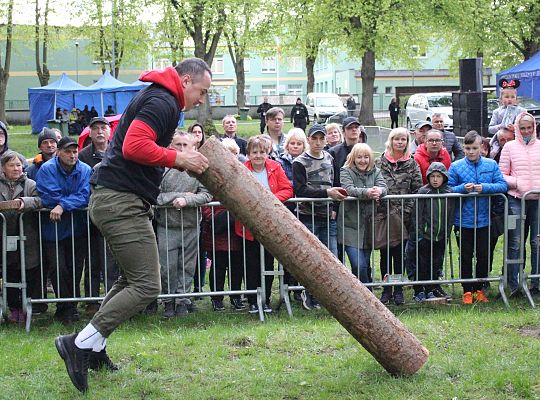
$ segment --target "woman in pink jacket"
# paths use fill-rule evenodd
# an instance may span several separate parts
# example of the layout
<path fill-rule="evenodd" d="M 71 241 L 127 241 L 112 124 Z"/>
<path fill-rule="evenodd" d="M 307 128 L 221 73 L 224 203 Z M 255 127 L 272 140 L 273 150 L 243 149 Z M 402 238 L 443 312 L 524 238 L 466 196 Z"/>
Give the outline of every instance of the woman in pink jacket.
<path fill-rule="evenodd" d="M 527 191 L 540 189 L 540 141 L 537 140 L 535 132 L 535 121 L 533 116 L 525 111 L 516 116 L 515 125 L 515 140 L 507 143 L 502 150 L 499 166 L 508 186 L 508 194 L 509 214 L 516 215 L 521 215 L 521 200 Z M 538 274 L 538 249 L 537 245 L 538 225 L 538 195 L 527 195 L 525 203 L 525 236 L 523 246 L 527 239 L 527 235 L 530 235 L 531 257 L 531 274 Z M 518 218 L 516 229 L 510 230 L 508 240 L 508 256 L 511 261 L 519 258 L 521 222 Z M 519 264 L 508 264 L 508 283 L 513 293 L 519 290 L 518 273 Z M 539 294 L 538 279 L 532 278 L 531 294 Z"/>

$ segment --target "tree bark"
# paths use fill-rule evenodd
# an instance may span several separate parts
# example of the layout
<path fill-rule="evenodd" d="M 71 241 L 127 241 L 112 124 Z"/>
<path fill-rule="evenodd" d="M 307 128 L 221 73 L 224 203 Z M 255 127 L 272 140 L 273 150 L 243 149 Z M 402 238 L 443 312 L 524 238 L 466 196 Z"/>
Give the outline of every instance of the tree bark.
<path fill-rule="evenodd" d="M 411 375 L 421 368 L 427 360 L 429 353 L 412 333 L 348 270 L 333 255 L 274 195 L 262 186 L 240 162 L 214 138 L 210 138 L 199 150 L 209 159 L 209 169 L 197 177 L 253 234 L 320 302 L 388 372 L 397 375 Z"/>
<path fill-rule="evenodd" d="M 0 120 L 6 121 L 5 98 L 6 98 L 7 86 L 10 74 L 10 68 L 13 33 L 13 13 L 14 1 L 10 0 L 8 4 L 7 18 L 5 48 L 4 57 L 5 57 L 3 66 L 1 65 L 2 57 L 2 52 L 0 52 Z"/>
<path fill-rule="evenodd" d="M 373 97 L 374 91 L 375 69 L 375 53 L 371 50 L 366 50 L 362 58 L 361 74 L 362 84 L 362 92 L 361 107 L 359 117 L 360 123 L 364 125 L 376 125 L 373 113 Z"/>
<path fill-rule="evenodd" d="M 310 93 L 314 91 L 314 85 L 315 81 L 314 74 L 314 67 L 316 60 L 316 56 L 307 56 L 305 60 L 306 64 L 307 76 L 307 93 Z"/>

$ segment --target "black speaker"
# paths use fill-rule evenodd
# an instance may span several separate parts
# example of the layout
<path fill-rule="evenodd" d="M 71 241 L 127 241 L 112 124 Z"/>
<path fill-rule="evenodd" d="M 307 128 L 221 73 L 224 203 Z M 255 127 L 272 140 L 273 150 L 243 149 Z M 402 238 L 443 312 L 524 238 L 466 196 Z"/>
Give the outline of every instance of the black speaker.
<path fill-rule="evenodd" d="M 487 127 L 489 123 L 487 112 L 487 94 L 482 92 L 457 92 L 452 94 L 453 112 L 453 121 L 454 133 L 458 136 L 464 136 L 469 130 L 475 130 L 484 135 L 487 135 Z"/>
<path fill-rule="evenodd" d="M 482 58 L 475 58 L 471 59 L 459 59 L 460 92 L 482 92 L 483 88 L 483 82 L 482 78 L 483 74 L 483 65 Z"/>

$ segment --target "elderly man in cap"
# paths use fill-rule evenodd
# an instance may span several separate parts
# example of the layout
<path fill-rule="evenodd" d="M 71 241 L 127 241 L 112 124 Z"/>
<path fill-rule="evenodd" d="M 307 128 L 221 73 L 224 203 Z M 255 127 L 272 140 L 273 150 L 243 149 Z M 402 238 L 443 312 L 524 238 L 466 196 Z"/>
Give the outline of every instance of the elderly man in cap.
<path fill-rule="evenodd" d="M 58 143 L 57 155 L 42 165 L 37 174 L 37 190 L 42 200 L 43 207 L 51 209 L 47 219 L 46 214 L 42 214 L 42 236 L 44 240 L 44 254 L 47 263 L 51 268 L 51 279 L 55 293 L 58 298 L 71 298 L 75 296 L 80 297 L 79 286 L 87 248 L 86 229 L 86 211 L 78 211 L 87 207 L 90 193 L 90 182 L 91 169 L 88 165 L 78 160 L 78 146 L 76 141 L 69 137 L 63 137 Z M 78 314 L 76 310 L 76 303 L 70 302 L 57 303 L 55 318 L 65 324 L 78 320 Z"/>
<path fill-rule="evenodd" d="M 98 163 L 102 160 L 109 143 L 110 131 L 111 133 L 110 123 L 105 117 L 95 117 L 90 120 L 88 127 L 90 131 L 89 136 L 91 140 L 91 144 L 87 145 L 79 154 L 79 160 L 87 164 L 93 168 Z"/>
<path fill-rule="evenodd" d="M 425 142 L 425 138 L 428 131 L 432 129 L 432 124 L 427 121 L 418 121 L 415 125 L 414 140 L 410 142 L 409 149 L 412 156 L 418 147 Z"/>
<path fill-rule="evenodd" d="M 90 258 L 86 259 L 84 280 L 85 296 L 90 297 L 99 297 L 101 275 L 105 280 L 105 286 L 106 292 L 112 287 L 119 274 L 118 267 L 108 247 L 105 243 L 102 235 L 95 225 L 91 221 L 90 226 Z M 92 142 L 79 152 L 79 160 L 87 164 L 93 168 L 102 161 L 106 150 L 109 144 L 109 139 L 111 130 L 109 121 L 103 117 L 95 117 L 90 120 L 88 127 L 90 131 L 89 136 Z M 85 313 L 89 316 L 93 316 L 99 309 L 99 304 L 96 302 L 89 302 L 86 306 Z"/>
<path fill-rule="evenodd" d="M 58 140 L 57 137 L 56 132 L 51 129 L 44 127 L 38 135 L 38 147 L 40 151 L 34 158 L 32 164 L 26 169 L 27 177 L 35 181 L 36 181 L 37 174 L 42 165 L 54 157 L 56 153 Z"/>

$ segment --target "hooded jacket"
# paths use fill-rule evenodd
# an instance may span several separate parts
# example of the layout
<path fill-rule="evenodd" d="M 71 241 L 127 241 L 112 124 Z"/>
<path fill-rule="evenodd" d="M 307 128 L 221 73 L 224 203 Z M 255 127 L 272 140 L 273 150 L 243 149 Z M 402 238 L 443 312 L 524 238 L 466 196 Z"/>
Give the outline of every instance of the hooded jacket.
<path fill-rule="evenodd" d="M 342 167 L 340 176 L 341 178 L 341 186 L 346 189 L 349 196 L 358 198 L 358 201 L 344 201 L 340 203 L 340 211 L 337 223 L 338 231 L 338 242 L 348 246 L 352 246 L 358 248 L 364 248 L 366 227 L 366 218 L 371 215 L 372 207 L 372 201 L 367 195 L 368 188 L 377 187 L 382 189 L 381 197 L 386 196 L 387 190 L 385 181 L 379 168 L 373 167 L 370 171 L 364 172 L 359 171 L 355 166 L 351 167 Z"/>
<path fill-rule="evenodd" d="M 482 157 L 477 161 L 473 162 L 466 158 L 453 162 L 449 170 L 449 179 L 448 184 L 454 193 L 468 194 L 464 187 L 466 183 L 483 184 L 482 194 L 505 193 L 507 190 L 507 185 L 496 162 L 490 159 Z M 489 198 L 484 196 L 476 196 L 471 193 L 470 197 L 463 198 L 457 207 L 461 207 L 455 212 L 454 223 L 457 227 L 472 228 L 480 228 L 488 226 L 490 221 L 489 217 Z"/>
<path fill-rule="evenodd" d="M 426 173 L 431 163 L 435 162 L 439 162 L 443 164 L 446 168 L 449 168 L 451 164 L 451 159 L 449 154 L 445 147 L 441 147 L 436 157 L 432 157 L 427 150 L 425 143 L 422 143 L 416 150 L 414 154 L 414 158 L 418 165 L 419 165 L 422 177 L 422 181 L 424 185 L 427 184 Z"/>
<path fill-rule="evenodd" d="M 432 241 L 438 241 L 443 240 L 450 234 L 454 217 L 455 201 L 453 198 L 442 198 L 420 199 L 418 208 L 419 226 L 418 239 L 423 238 Z M 442 174 L 444 178 L 444 183 L 438 188 L 433 188 L 430 182 L 418 190 L 418 193 L 431 195 L 438 194 L 451 193 L 451 189 L 448 186 L 448 173 L 445 165 L 439 162 L 433 162 L 429 167 L 426 174 L 427 178 L 434 172 L 438 172 Z"/>
<path fill-rule="evenodd" d="M 92 183 L 122 192 L 132 192 L 152 204 L 156 204 L 164 167 L 173 167 L 176 159 L 176 150 L 167 148 L 171 140 L 179 120 L 181 111 L 184 107 L 184 96 L 180 77 L 174 68 L 170 67 L 162 71 L 152 71 L 143 73 L 139 80 L 153 83 L 140 91 L 138 95 L 134 97 L 123 114 L 97 173 L 92 178 Z"/>
<path fill-rule="evenodd" d="M 182 197 L 186 200 L 187 206 L 179 210 L 172 208 L 164 209 L 160 208 L 156 214 L 157 224 L 179 229 L 193 229 L 197 228 L 201 218 L 200 213 L 197 207 L 211 201 L 212 196 L 208 191 L 197 179 L 190 176 L 187 172 L 174 169 L 167 169 L 165 173 L 160 187 L 161 191 L 157 199 L 157 205 L 171 205 L 176 198 Z"/>
<path fill-rule="evenodd" d="M 4 201 L 16 199 L 21 199 L 24 203 L 24 211 L 29 211 L 41 208 L 41 200 L 36 189 L 36 183 L 32 180 L 27 178 L 24 173 L 17 181 L 9 181 L 2 172 L 0 174 L 0 201 Z M 39 239 L 38 214 L 34 212 L 27 212 L 23 217 L 23 221 L 24 235 L 26 236 L 25 245 L 25 266 L 27 270 L 39 266 Z M 16 236 L 20 235 L 19 226 L 19 220 L 20 214 L 15 211 L 3 211 L 6 223 L 7 235 Z M 20 247 L 17 251 L 7 251 L 7 264 L 13 264 L 20 265 Z M 18 246 L 21 246 L 19 241 Z"/>
<path fill-rule="evenodd" d="M 522 134 L 519 128 L 519 122 L 523 117 L 528 115 L 534 120 L 533 116 L 525 112 L 518 115 L 515 122 L 515 140 L 506 143 L 502 150 L 499 163 L 500 168 L 505 180 L 508 185 L 508 194 L 514 197 L 521 199 L 527 191 L 540 189 L 540 144 L 534 132 L 528 144 L 524 141 Z M 538 199 L 538 195 L 529 195 L 527 199 Z"/>
<path fill-rule="evenodd" d="M 268 178 L 268 182 L 271 192 L 276 196 L 279 201 L 284 202 L 294 196 L 293 190 L 292 186 L 280 164 L 276 161 L 268 159 L 266 161 L 266 170 Z M 243 237 L 247 240 L 252 241 L 254 240 L 253 234 L 248 229 L 243 229 L 243 225 L 237 219 L 235 222 L 235 232 L 238 236 Z M 253 171 L 252 164 L 249 159 L 244 165 L 251 171 Z"/>

